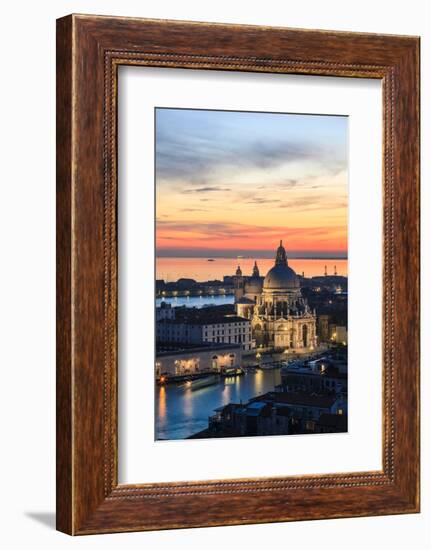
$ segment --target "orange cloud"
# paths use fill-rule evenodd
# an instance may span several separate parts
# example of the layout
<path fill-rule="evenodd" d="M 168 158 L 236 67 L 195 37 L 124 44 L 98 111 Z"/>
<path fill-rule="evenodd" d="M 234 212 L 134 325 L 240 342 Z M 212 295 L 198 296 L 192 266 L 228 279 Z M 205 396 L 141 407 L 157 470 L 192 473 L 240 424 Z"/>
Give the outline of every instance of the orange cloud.
<path fill-rule="evenodd" d="M 310 227 L 297 227 L 275 226 L 270 227 L 218 222 L 213 223 L 169 221 L 157 223 L 156 239 L 157 249 L 160 253 L 165 249 L 183 249 L 196 250 L 202 248 L 209 250 L 273 250 L 276 242 L 282 237 L 288 250 L 305 251 L 328 251 L 347 252 L 347 225 L 341 225 L 329 227 L 324 226 Z"/>

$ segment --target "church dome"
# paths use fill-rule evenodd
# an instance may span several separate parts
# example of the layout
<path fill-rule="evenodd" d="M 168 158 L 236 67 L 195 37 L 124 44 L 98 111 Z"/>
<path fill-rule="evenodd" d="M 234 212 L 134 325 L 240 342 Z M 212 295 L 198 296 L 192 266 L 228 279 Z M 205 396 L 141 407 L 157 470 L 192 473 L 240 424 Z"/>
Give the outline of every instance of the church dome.
<path fill-rule="evenodd" d="M 264 280 L 264 289 L 269 290 L 296 289 L 300 287 L 299 280 L 294 270 L 287 266 L 281 265 L 276 265 L 270 269 L 266 276 Z"/>
<path fill-rule="evenodd" d="M 264 290 L 278 290 L 299 289 L 300 285 L 299 280 L 294 270 L 288 266 L 286 251 L 282 245 L 282 241 L 280 241 L 280 245 L 277 250 L 274 267 L 269 270 L 264 280 L 263 286 Z"/>

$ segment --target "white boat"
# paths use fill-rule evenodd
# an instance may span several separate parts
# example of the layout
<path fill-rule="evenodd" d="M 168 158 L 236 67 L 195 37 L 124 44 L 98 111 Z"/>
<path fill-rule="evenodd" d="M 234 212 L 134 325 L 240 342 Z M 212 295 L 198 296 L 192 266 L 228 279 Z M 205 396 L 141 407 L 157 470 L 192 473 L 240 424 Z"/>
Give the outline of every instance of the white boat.
<path fill-rule="evenodd" d="M 212 385 L 213 385 L 219 382 L 219 377 L 215 375 L 211 375 L 200 378 L 194 380 L 190 380 L 185 383 L 184 386 L 185 389 L 190 389 L 193 391 Z"/>

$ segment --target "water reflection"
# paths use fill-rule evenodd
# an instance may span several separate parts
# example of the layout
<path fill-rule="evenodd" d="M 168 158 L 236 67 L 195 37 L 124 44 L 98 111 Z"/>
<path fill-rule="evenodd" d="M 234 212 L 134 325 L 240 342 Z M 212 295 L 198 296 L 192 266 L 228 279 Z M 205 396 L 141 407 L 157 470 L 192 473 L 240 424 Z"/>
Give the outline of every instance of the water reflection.
<path fill-rule="evenodd" d="M 275 385 L 281 382 L 279 370 L 267 371 L 258 370 L 254 373 L 250 372 L 241 377 L 220 379 L 217 384 L 193 391 L 188 388 L 177 386 L 156 387 L 156 394 L 158 417 L 156 421 L 156 439 L 182 439 L 208 427 L 208 417 L 213 414 L 214 409 L 232 402 L 244 403 L 254 396 L 273 390 Z"/>
<path fill-rule="evenodd" d="M 158 393 L 158 398 L 157 402 L 158 406 L 157 408 L 158 414 L 158 418 L 161 426 L 165 426 L 166 421 L 167 417 L 166 400 L 166 387 L 162 386 L 156 390 Z"/>
<path fill-rule="evenodd" d="M 186 417 L 187 418 L 192 418 L 193 416 L 193 391 L 189 388 L 185 388 L 187 389 L 183 389 L 183 393 L 184 413 Z M 201 389 L 204 391 L 206 388 Z"/>
<path fill-rule="evenodd" d="M 259 395 L 263 391 L 262 389 L 264 381 L 264 371 L 258 370 L 255 374 L 255 381 L 256 395 Z"/>

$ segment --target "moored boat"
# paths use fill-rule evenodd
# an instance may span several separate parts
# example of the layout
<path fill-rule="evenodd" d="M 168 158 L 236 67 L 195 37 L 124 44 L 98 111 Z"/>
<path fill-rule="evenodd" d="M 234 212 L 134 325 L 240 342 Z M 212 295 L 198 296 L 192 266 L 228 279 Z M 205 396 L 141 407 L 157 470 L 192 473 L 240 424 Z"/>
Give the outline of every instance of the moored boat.
<path fill-rule="evenodd" d="M 275 370 L 281 368 L 281 364 L 279 363 L 269 363 L 265 364 L 262 364 L 260 367 L 261 370 Z"/>
<path fill-rule="evenodd" d="M 239 368 L 227 368 L 220 373 L 222 377 L 228 377 L 241 376 L 245 374 L 245 373 L 243 369 L 238 367 Z"/>

